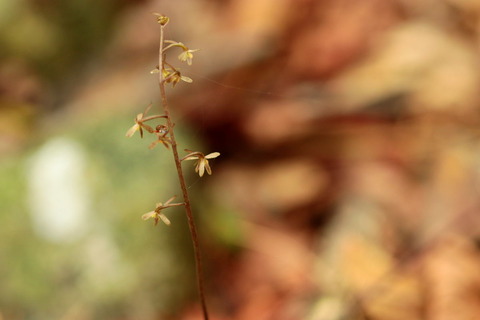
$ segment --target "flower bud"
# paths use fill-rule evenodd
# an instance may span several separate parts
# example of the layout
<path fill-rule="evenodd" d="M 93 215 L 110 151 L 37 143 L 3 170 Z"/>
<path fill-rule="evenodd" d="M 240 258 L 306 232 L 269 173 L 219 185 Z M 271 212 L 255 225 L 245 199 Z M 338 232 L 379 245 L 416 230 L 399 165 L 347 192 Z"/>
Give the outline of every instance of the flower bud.
<path fill-rule="evenodd" d="M 169 22 L 169 18 L 166 16 L 161 14 L 155 13 L 153 14 L 157 16 L 157 21 L 160 25 L 164 26 Z"/>

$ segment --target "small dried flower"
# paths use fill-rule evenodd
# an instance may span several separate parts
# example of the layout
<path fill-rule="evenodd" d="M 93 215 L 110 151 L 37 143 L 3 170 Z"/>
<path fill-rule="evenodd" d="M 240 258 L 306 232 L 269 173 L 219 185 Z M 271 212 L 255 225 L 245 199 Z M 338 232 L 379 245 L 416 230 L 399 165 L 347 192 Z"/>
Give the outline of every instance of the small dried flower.
<path fill-rule="evenodd" d="M 147 130 L 148 132 L 153 133 L 154 131 L 150 126 L 144 123 L 146 120 L 145 116 L 147 112 L 148 112 L 152 105 L 153 104 L 149 104 L 143 113 L 137 114 L 136 118 L 135 119 L 135 124 L 127 131 L 126 136 L 129 137 L 133 136 L 136 131 L 140 131 L 140 135 L 143 139 L 143 129 Z"/>
<path fill-rule="evenodd" d="M 170 40 L 165 40 L 166 43 L 170 43 L 171 44 L 164 48 L 164 51 L 172 47 L 178 47 L 182 49 L 182 51 L 178 57 L 179 60 L 183 62 L 187 62 L 188 66 L 192 64 L 193 54 L 195 52 L 199 50 L 200 49 L 190 49 L 183 44 L 182 42 L 178 42 Z"/>
<path fill-rule="evenodd" d="M 190 153 L 189 154 L 183 158 L 182 157 L 181 161 L 186 160 L 198 160 L 195 164 L 195 170 L 199 175 L 201 177 L 203 176 L 205 171 L 210 175 L 212 174 L 211 167 L 210 167 L 208 159 L 212 159 L 217 157 L 221 154 L 218 152 L 214 152 L 207 155 L 204 155 L 204 154 L 200 152 L 196 152 L 186 149 L 184 150 Z"/>
<path fill-rule="evenodd" d="M 163 204 L 162 203 L 158 203 L 156 204 L 156 208 L 154 210 L 142 215 L 142 219 L 145 220 L 152 218 L 154 219 L 154 225 L 158 224 L 159 220 L 162 220 L 166 225 L 170 225 L 171 223 L 170 221 L 161 211 L 167 208 L 171 207 L 185 205 L 182 203 L 170 203 L 177 197 L 175 196 L 174 196 L 169 199 Z"/>
<path fill-rule="evenodd" d="M 169 149 L 171 142 L 169 138 L 165 136 L 167 135 L 165 134 L 160 134 L 156 132 L 155 132 L 157 136 L 157 139 L 153 142 L 150 144 L 149 149 L 153 149 L 156 145 L 160 143 L 164 145 L 167 149 Z"/>
<path fill-rule="evenodd" d="M 162 72 L 163 78 L 166 83 L 171 83 L 173 88 L 178 82 L 183 81 L 188 83 L 192 83 L 194 81 L 190 78 L 185 76 L 182 76 L 180 72 L 178 70 L 174 69 L 167 68 L 162 70 Z"/>
<path fill-rule="evenodd" d="M 157 16 L 157 21 L 160 25 L 164 26 L 169 22 L 169 18 L 167 16 L 157 13 L 153 13 L 153 15 Z"/>

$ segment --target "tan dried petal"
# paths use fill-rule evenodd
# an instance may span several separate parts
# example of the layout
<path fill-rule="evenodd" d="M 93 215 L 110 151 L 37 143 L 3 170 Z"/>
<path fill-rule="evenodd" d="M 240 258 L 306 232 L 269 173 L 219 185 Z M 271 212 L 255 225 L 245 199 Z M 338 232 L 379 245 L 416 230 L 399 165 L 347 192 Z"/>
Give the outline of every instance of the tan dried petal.
<path fill-rule="evenodd" d="M 205 163 L 205 168 L 208 174 L 211 175 L 212 173 L 211 168 L 208 162 L 209 161 L 205 159 L 204 161 Z"/>
<path fill-rule="evenodd" d="M 168 226 L 172 225 L 171 224 L 170 220 L 163 214 L 161 213 L 159 213 L 158 216 L 162 221 L 163 222 Z"/>
<path fill-rule="evenodd" d="M 205 170 L 205 159 L 200 159 L 198 165 L 198 173 L 201 178 L 204 174 Z"/>
<path fill-rule="evenodd" d="M 126 137 L 132 137 L 136 131 L 138 131 L 140 128 L 139 124 L 137 123 L 131 127 L 126 133 Z"/>
<path fill-rule="evenodd" d="M 206 159 L 212 159 L 217 157 L 221 155 L 220 154 L 219 152 L 214 152 L 212 153 L 211 153 L 205 156 Z"/>
<path fill-rule="evenodd" d="M 167 200 L 164 204 L 163 206 L 168 206 L 176 197 L 177 196 L 173 196 Z"/>
<path fill-rule="evenodd" d="M 143 214 L 142 217 L 143 220 L 147 220 L 154 217 L 156 214 L 157 216 L 157 212 L 155 211 L 150 211 L 150 212 Z"/>
<path fill-rule="evenodd" d="M 193 81 L 191 78 L 184 76 L 179 77 L 181 78 L 181 80 L 188 83 L 192 83 Z"/>

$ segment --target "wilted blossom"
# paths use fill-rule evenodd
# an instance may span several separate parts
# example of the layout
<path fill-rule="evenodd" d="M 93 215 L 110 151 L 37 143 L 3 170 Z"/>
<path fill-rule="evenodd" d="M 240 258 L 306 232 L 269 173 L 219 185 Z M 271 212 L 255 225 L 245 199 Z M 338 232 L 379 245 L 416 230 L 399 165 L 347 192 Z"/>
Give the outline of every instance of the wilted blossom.
<path fill-rule="evenodd" d="M 183 81 L 188 83 L 192 83 L 193 81 L 191 78 L 181 75 L 180 71 L 176 69 L 165 68 L 164 70 L 163 68 L 162 74 L 163 78 L 166 83 L 171 83 L 173 88 L 178 82 Z"/>
<path fill-rule="evenodd" d="M 156 145 L 160 143 L 164 145 L 167 149 L 169 149 L 171 142 L 169 138 L 162 134 L 155 132 L 157 136 L 157 139 L 153 142 L 150 144 L 149 149 L 153 149 Z"/>

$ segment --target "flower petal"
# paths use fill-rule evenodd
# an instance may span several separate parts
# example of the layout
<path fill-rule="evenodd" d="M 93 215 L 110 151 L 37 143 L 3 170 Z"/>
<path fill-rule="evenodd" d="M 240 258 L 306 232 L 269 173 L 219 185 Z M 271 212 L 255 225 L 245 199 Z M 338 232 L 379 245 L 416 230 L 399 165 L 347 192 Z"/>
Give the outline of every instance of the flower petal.
<path fill-rule="evenodd" d="M 151 103 L 149 103 L 149 104 L 146 108 L 142 115 L 142 118 L 146 115 L 151 108 L 153 104 Z M 158 71 L 158 68 L 157 69 Z"/>
<path fill-rule="evenodd" d="M 169 150 L 170 147 L 167 141 L 163 140 L 161 140 L 162 144 L 166 147 L 165 148 Z"/>
<path fill-rule="evenodd" d="M 152 211 L 147 213 L 146 213 L 142 215 L 142 219 L 145 220 L 147 220 L 154 217 L 154 216 L 158 214 L 157 213 L 156 211 Z"/>
<path fill-rule="evenodd" d="M 141 126 L 149 132 L 152 133 L 155 131 L 153 128 L 146 124 L 142 122 Z"/>
<path fill-rule="evenodd" d="M 199 159 L 199 157 L 194 155 L 190 156 L 188 156 L 182 159 L 183 160 L 195 160 Z"/>
<path fill-rule="evenodd" d="M 136 131 L 137 131 L 141 128 L 140 127 L 137 123 L 131 127 L 126 133 L 126 137 L 132 137 Z"/>
<path fill-rule="evenodd" d="M 175 196 L 173 196 L 166 201 L 163 205 L 164 206 L 166 206 L 176 198 L 176 194 Z"/>
<path fill-rule="evenodd" d="M 212 159 L 217 157 L 221 155 L 220 154 L 219 152 L 214 152 L 212 153 L 211 153 L 205 156 L 206 159 Z"/>
<path fill-rule="evenodd" d="M 211 168 L 208 162 L 209 161 L 205 159 L 205 168 L 208 174 L 211 175 L 212 173 Z"/>
<path fill-rule="evenodd" d="M 157 140 L 155 141 L 154 141 L 150 144 L 148 148 L 150 149 L 150 150 L 154 148 L 159 141 Z"/>
<path fill-rule="evenodd" d="M 198 165 L 198 173 L 201 178 L 204 174 L 205 170 L 205 161 L 207 160 L 203 159 L 200 159 Z"/>
<path fill-rule="evenodd" d="M 171 222 L 170 221 L 164 214 L 160 213 L 159 212 L 159 217 L 167 226 L 171 225 Z"/>
<path fill-rule="evenodd" d="M 184 62 L 185 61 L 188 59 L 188 51 L 182 51 L 178 56 L 178 58 L 179 60 Z"/>
<path fill-rule="evenodd" d="M 181 76 L 181 80 L 188 83 L 192 83 L 194 81 L 190 78 L 185 76 Z"/>

